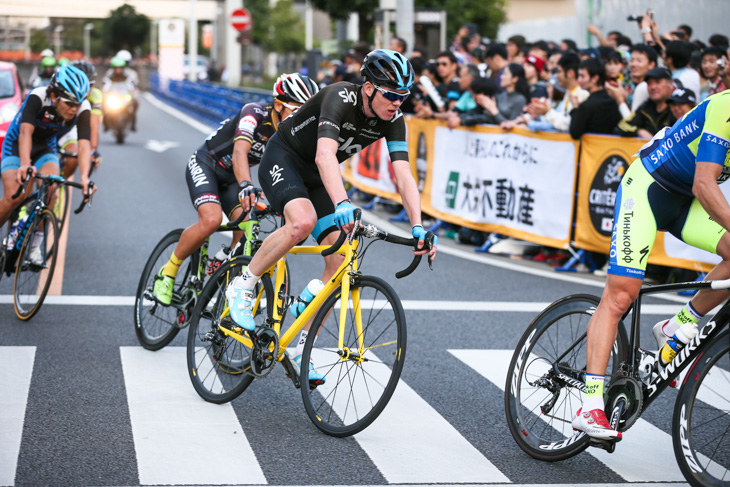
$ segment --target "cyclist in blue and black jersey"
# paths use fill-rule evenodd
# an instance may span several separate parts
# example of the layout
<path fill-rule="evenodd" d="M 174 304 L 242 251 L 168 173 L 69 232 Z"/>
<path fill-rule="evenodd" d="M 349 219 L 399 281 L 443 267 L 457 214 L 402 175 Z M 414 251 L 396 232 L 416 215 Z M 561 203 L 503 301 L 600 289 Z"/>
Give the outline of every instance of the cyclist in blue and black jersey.
<path fill-rule="evenodd" d="M 707 276 L 708 280 L 730 279 L 730 206 L 718 185 L 730 176 L 730 158 L 727 153 L 730 140 L 730 91 L 710 96 L 673 125 L 662 130 L 640 150 L 639 155 L 623 177 L 617 194 L 607 280 L 601 302 L 592 316 L 588 327 L 586 385 L 583 405 L 573 422 L 573 427 L 595 438 L 612 441 L 621 440 L 621 433 L 611 429 L 604 412 L 603 383 L 619 321 L 638 295 L 657 230 L 664 229 L 690 245 L 719 255 L 723 259 Z M 728 298 L 728 291 L 703 289 L 673 318 L 656 323 L 653 330 L 659 349 L 656 359 L 659 371 L 672 361 L 680 350 L 696 336 L 698 319 Z"/>
<path fill-rule="evenodd" d="M 21 203 L 23 198 L 11 199 L 13 195 L 23 183 L 28 168 L 32 169 L 33 177 L 37 171 L 43 174 L 59 175 L 60 170 L 57 152 L 57 138 L 70 131 L 74 126 L 78 126 L 79 147 L 78 151 L 84 195 L 88 195 L 89 174 L 91 153 L 90 146 L 90 119 L 91 107 L 86 98 L 90 88 L 89 80 L 84 72 L 70 65 L 64 65 L 59 68 L 52 78 L 48 86 L 38 87 L 29 93 L 9 128 L 2 147 L 2 158 L 0 169 L 5 193 L 0 201 L 0 225 L 4 224 L 13 210 Z"/>
<path fill-rule="evenodd" d="M 273 86 L 274 103 L 263 102 L 246 104 L 237 115 L 222 122 L 218 130 L 210 135 L 191 157 L 186 168 L 186 179 L 192 203 L 198 213 L 199 220 L 183 232 L 176 247 L 167 264 L 160 269 L 153 290 L 154 297 L 164 305 L 170 305 L 175 278 L 182 262 L 204 243 L 206 238 L 215 232 L 221 224 L 223 211 L 229 219 L 234 220 L 240 216 L 241 211 L 248 212 L 256 199 L 256 193 L 261 191 L 252 184 L 250 167 L 259 163 L 269 140 L 283 121 L 319 90 L 317 85 L 307 77 L 295 73 L 281 75 Z M 237 243 L 243 234 L 234 231 L 233 243 Z M 218 260 L 223 260 L 225 256 L 217 255 Z"/>
<path fill-rule="evenodd" d="M 338 82 L 323 88 L 282 124 L 267 146 L 258 173 L 264 193 L 274 209 L 285 216 L 285 225 L 267 237 L 242 276 L 235 279 L 226 291 L 233 320 L 248 331 L 256 329 L 252 315 L 253 288 L 260 276 L 292 248 L 311 234 L 321 244 L 333 244 L 337 239 L 336 229 L 351 231 L 354 224 L 354 208 L 347 196 L 338 164 L 382 137 L 386 139 L 398 188 L 406 211 L 413 226 L 412 235 L 420 239 L 418 255 L 430 252 L 423 244 L 426 233 L 421 224 L 420 196 L 410 168 L 406 138 L 406 126 L 400 108 L 415 80 L 410 61 L 395 51 L 380 49 L 369 53 L 363 61 L 361 72 L 366 81 L 362 85 L 346 82 Z M 342 263 L 342 255 L 331 255 L 325 259 L 325 268 L 321 280 L 327 281 Z M 299 365 L 308 325 L 298 343 L 293 363 Z M 312 371 L 310 382 L 323 381 L 323 376 Z M 436 255 L 436 245 L 430 251 L 431 259 Z"/>

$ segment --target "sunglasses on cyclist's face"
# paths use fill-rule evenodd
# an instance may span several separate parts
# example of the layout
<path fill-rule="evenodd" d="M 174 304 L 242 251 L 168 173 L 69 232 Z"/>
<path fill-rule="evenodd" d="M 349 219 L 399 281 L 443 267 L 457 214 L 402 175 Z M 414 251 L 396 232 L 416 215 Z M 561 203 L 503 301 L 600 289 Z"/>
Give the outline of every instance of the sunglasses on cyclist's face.
<path fill-rule="evenodd" d="M 376 85 L 373 85 L 388 101 L 393 102 L 399 101 L 402 102 L 406 100 L 411 93 L 407 89 L 405 93 L 399 93 L 391 91 L 386 90 Z"/>
<path fill-rule="evenodd" d="M 291 110 L 292 111 L 294 111 L 298 109 L 302 105 L 298 106 L 297 106 L 283 102 L 279 100 L 279 104 L 280 102 L 282 106 Z"/>
<path fill-rule="evenodd" d="M 63 102 L 68 106 L 71 108 L 74 108 L 80 106 L 81 103 L 76 102 L 62 97 L 58 97 L 58 100 Z"/>

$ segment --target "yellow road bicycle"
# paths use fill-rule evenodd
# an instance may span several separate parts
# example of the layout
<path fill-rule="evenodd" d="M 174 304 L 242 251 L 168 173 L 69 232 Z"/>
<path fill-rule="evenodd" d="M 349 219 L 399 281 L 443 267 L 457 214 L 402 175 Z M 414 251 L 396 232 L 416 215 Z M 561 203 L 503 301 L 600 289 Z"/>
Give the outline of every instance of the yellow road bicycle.
<path fill-rule="evenodd" d="M 404 363 L 406 347 L 406 319 L 399 297 L 389 284 L 377 277 L 364 275 L 358 270 L 369 245 L 378 240 L 416 248 L 417 240 L 388 234 L 371 225 L 360 226 L 358 209 L 355 228 L 347 241 L 344 232 L 333 246 L 296 246 L 286 255 L 338 253 L 344 256 L 344 262 L 333 277 L 288 328 L 283 327 L 288 309 L 296 297 L 288 295 L 285 283 L 288 279 L 285 256 L 264 274 L 259 283 L 253 310 L 256 329 L 250 332 L 238 326 L 230 317 L 225 290 L 233 278 L 241 274 L 251 260 L 243 255 L 223 264 L 206 285 L 192 314 L 187 345 L 188 370 L 195 390 L 204 400 L 215 403 L 225 403 L 239 396 L 254 379 L 268 375 L 279 361 L 296 388 L 300 388 L 306 412 L 317 428 L 329 435 L 343 437 L 357 433 L 373 422 L 388 403 L 397 385 Z M 287 348 L 311 319 L 312 323 L 303 353 L 300 370 L 294 365 Z M 413 272 L 421 260 L 421 255 L 415 256 L 409 267 L 395 274 L 399 279 Z M 312 361 L 323 378 L 315 383 L 309 381 Z M 430 248 L 434 234 L 428 234 L 425 244 Z M 375 239 L 364 247 L 365 238 Z"/>

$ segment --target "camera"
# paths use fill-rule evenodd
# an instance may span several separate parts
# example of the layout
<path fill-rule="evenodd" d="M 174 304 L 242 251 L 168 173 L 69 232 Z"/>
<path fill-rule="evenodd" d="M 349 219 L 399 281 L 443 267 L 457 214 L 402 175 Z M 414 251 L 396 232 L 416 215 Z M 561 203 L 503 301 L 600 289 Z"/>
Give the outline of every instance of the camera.
<path fill-rule="evenodd" d="M 643 19 L 643 15 L 630 15 L 627 17 L 627 21 L 635 21 L 641 23 L 642 19 Z M 653 12 L 650 10 L 648 10 L 647 13 L 650 17 L 652 20 L 653 18 Z"/>

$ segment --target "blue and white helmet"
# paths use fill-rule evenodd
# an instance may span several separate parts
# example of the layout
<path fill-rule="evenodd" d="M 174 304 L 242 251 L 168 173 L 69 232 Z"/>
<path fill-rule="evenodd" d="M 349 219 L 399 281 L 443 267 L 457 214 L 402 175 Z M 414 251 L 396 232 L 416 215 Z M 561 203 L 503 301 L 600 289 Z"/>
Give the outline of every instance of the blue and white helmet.
<path fill-rule="evenodd" d="M 386 87 L 395 90 L 409 90 L 414 82 L 414 71 L 410 62 L 401 54 L 395 51 L 386 49 L 378 49 L 372 51 L 365 57 L 360 71 L 362 76 L 368 81 L 380 87 Z"/>
<path fill-rule="evenodd" d="M 90 87 L 90 83 L 86 74 L 78 68 L 71 65 L 62 65 L 56 72 L 51 79 L 49 85 L 50 89 L 59 96 L 76 103 L 82 103 L 89 93 Z"/>

